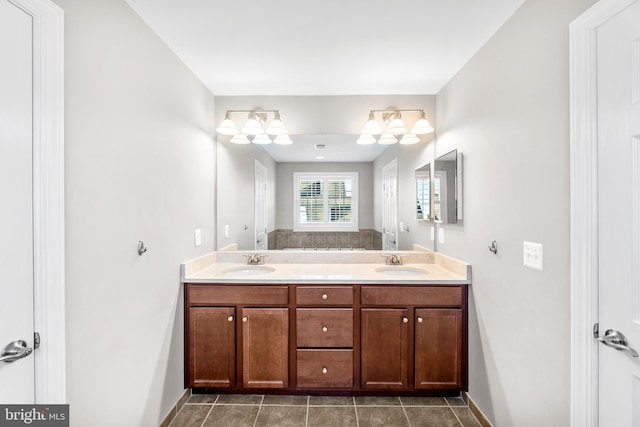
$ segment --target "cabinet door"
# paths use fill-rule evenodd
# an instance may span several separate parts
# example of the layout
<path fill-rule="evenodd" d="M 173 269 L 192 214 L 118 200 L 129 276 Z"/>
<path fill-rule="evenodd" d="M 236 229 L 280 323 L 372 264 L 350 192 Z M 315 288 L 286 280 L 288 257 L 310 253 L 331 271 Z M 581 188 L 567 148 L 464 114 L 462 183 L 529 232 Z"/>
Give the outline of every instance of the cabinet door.
<path fill-rule="evenodd" d="M 288 308 L 244 308 L 242 317 L 243 325 L 243 384 L 245 388 L 288 388 L 289 326 Z"/>
<path fill-rule="evenodd" d="M 463 385 L 463 334 L 462 309 L 416 309 L 415 344 L 415 389 L 461 389 Z"/>
<path fill-rule="evenodd" d="M 190 387 L 233 387 L 235 383 L 235 307 L 204 307 L 202 308 L 189 308 L 188 324 L 189 332 L 187 339 L 188 353 L 188 382 Z"/>
<path fill-rule="evenodd" d="M 408 358 L 408 321 L 406 309 L 371 309 L 367 308 L 361 310 L 361 386 L 366 389 L 405 389 L 408 385 L 407 376 Z"/>

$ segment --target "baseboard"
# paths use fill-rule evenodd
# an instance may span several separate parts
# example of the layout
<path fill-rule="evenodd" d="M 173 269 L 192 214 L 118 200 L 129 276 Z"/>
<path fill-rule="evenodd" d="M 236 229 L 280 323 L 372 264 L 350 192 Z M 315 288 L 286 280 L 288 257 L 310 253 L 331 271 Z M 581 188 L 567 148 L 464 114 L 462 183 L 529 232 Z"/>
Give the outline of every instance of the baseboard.
<path fill-rule="evenodd" d="M 470 397 L 467 392 L 463 392 L 462 395 L 463 400 L 466 402 L 470 410 L 483 427 L 493 427 L 493 426 L 471 398 Z"/>
<path fill-rule="evenodd" d="M 191 389 L 186 389 L 183 395 L 179 398 L 177 402 L 172 408 L 159 425 L 159 427 L 168 427 L 173 420 L 189 398 L 191 394 Z"/>

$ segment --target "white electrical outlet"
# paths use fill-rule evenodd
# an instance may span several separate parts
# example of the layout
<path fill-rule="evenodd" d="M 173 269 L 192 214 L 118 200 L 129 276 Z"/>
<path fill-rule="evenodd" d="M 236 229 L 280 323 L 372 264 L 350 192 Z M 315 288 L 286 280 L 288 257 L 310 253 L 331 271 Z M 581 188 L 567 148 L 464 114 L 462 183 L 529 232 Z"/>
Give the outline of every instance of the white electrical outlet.
<path fill-rule="evenodd" d="M 434 241 L 435 239 L 435 227 L 431 226 L 430 229 L 430 237 L 431 241 Z"/>
<path fill-rule="evenodd" d="M 229 225 L 224 225 L 224 238 L 229 238 Z"/>
<path fill-rule="evenodd" d="M 194 242 L 196 247 L 202 246 L 201 245 L 201 231 L 200 229 L 196 229 L 194 232 Z"/>
<path fill-rule="evenodd" d="M 535 243 L 524 241 L 523 244 L 523 265 L 534 269 L 542 271 L 543 269 L 543 245 L 539 243 Z"/>
<path fill-rule="evenodd" d="M 400 232 L 404 232 L 404 223 L 402 222 L 401 221 L 399 225 L 400 229 Z"/>
<path fill-rule="evenodd" d="M 438 229 L 438 243 L 444 244 L 444 228 L 440 227 Z"/>

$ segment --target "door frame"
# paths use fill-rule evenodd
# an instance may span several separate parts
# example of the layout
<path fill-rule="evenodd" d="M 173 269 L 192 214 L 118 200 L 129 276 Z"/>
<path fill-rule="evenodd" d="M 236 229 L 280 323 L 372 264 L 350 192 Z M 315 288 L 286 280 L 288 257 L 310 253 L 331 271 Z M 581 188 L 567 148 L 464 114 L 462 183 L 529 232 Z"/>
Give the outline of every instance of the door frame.
<path fill-rule="evenodd" d="M 256 208 L 255 202 L 257 194 L 257 179 L 259 171 L 264 173 L 265 181 L 265 187 L 267 184 L 268 172 L 267 167 L 262 164 L 258 159 L 254 159 L 254 243 L 257 247 L 257 239 L 256 241 L 258 230 L 258 211 Z M 264 218 L 265 225 L 269 224 L 267 215 L 268 213 L 266 195 L 266 187 L 265 189 L 265 196 L 264 205 L 261 214 Z M 265 247 L 268 251 L 268 234 L 265 228 Z"/>
<path fill-rule="evenodd" d="M 62 9 L 49 0 L 7 0 L 32 17 L 33 21 L 33 206 L 34 248 L 34 327 L 41 337 L 40 347 L 34 353 L 35 375 L 35 403 L 52 404 L 66 403 L 65 314 L 64 161 L 64 14 Z"/>
<path fill-rule="evenodd" d="M 598 144 L 597 131 L 597 93 L 596 34 L 597 28 L 637 0 L 601 0 L 570 23 L 570 204 L 571 232 L 571 405 L 570 415 L 571 426 L 598 427 L 598 344 L 593 335 L 593 325 L 598 322 L 598 200 L 597 180 L 598 176 L 597 153 Z"/>

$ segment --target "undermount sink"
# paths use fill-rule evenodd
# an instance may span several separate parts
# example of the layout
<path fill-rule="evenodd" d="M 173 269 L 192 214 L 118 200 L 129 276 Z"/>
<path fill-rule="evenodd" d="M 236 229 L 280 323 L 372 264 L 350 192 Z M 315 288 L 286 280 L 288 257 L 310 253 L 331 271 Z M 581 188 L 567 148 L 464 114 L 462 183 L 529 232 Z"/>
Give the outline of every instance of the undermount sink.
<path fill-rule="evenodd" d="M 272 267 L 266 266 L 252 266 L 246 265 L 248 266 L 237 267 L 229 269 L 222 273 L 226 276 L 237 276 L 256 275 L 267 274 L 276 270 Z"/>
<path fill-rule="evenodd" d="M 387 275 L 400 276 L 412 276 L 425 275 L 429 273 L 426 270 L 418 268 L 413 267 L 395 266 L 389 266 L 385 267 L 381 267 L 374 270 L 379 273 Z"/>

